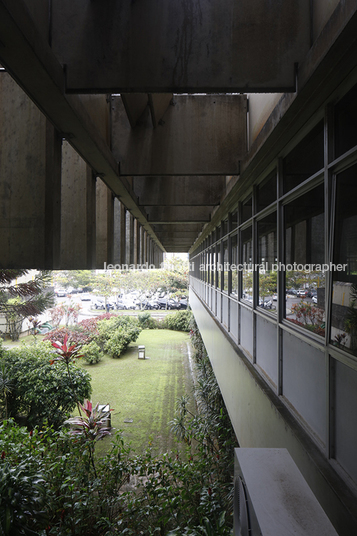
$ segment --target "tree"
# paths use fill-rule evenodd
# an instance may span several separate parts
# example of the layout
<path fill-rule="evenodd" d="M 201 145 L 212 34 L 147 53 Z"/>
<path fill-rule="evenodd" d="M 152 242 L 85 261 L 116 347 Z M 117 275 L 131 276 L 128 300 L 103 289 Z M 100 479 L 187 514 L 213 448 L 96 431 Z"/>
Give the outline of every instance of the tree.
<path fill-rule="evenodd" d="M 17 340 L 20 334 L 23 320 L 28 317 L 37 315 L 53 305 L 54 299 L 53 291 L 44 290 L 49 286 L 50 280 L 50 272 L 44 271 L 38 272 L 30 279 L 23 281 L 17 281 L 30 274 L 30 270 L 13 270 L 0 270 L 0 314 L 4 315 L 6 320 L 7 330 L 10 335 L 12 340 Z"/>

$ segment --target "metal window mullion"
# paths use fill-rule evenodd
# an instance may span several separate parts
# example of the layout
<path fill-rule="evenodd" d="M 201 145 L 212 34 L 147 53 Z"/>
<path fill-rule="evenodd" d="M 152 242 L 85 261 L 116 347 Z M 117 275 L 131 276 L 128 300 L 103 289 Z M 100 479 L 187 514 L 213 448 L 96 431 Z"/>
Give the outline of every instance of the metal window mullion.
<path fill-rule="evenodd" d="M 277 275 L 277 294 L 278 298 L 277 305 L 277 384 L 277 393 L 280 397 L 283 393 L 283 331 L 281 327 L 281 324 L 285 315 L 286 300 L 285 299 L 285 271 L 278 270 Z M 277 205 L 277 262 L 279 267 L 279 261 L 283 264 L 285 263 L 285 258 L 284 213 L 284 208 L 280 200 L 281 195 L 283 191 L 283 160 L 280 158 L 278 162 L 277 171 L 277 196 L 278 200 Z"/>

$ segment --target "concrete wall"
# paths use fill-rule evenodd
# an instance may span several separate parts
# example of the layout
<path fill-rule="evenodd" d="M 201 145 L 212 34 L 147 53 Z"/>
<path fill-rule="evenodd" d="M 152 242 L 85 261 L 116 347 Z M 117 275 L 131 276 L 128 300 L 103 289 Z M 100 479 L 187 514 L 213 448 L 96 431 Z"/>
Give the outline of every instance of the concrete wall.
<path fill-rule="evenodd" d="M 315 41 L 335 9 L 340 2 L 340 0 L 313 0 L 312 5 L 312 18 L 313 22 L 312 29 L 312 33 L 313 41 Z"/>
<path fill-rule="evenodd" d="M 96 232 L 95 181 L 92 171 L 83 160 L 65 140 L 63 144 L 62 177 L 62 183 L 61 248 L 61 269 L 77 269 L 94 268 L 96 260 L 95 248 Z"/>
<path fill-rule="evenodd" d="M 170 106 L 163 118 L 164 123 L 153 129 L 148 107 L 142 124 L 132 129 L 126 114 L 121 98 L 117 96 L 113 101 L 112 127 L 113 131 L 113 154 L 120 164 L 120 170 L 123 175 L 133 176 L 138 175 L 229 175 L 238 173 L 239 161 L 246 153 L 246 97 L 238 95 L 197 96 L 175 95 L 175 106 Z"/>
<path fill-rule="evenodd" d="M 253 366 L 243 356 L 220 328 L 193 291 L 190 290 L 190 303 L 209 356 L 238 440 L 241 447 L 268 448 L 287 448 L 292 457 L 333 524 L 340 535 L 349 536 L 357 530 L 356 522 L 345 506 L 343 494 L 340 490 L 340 480 L 315 444 L 301 429 L 281 401 L 255 371 Z"/>
<path fill-rule="evenodd" d="M 55 210 L 55 205 L 58 200 L 58 185 L 60 181 L 60 163 L 58 157 L 60 150 L 60 140 L 55 136 L 53 128 L 49 128 L 45 117 L 7 73 L 1 71 L 0 76 L 0 236 L 1 266 L 8 268 L 37 268 L 51 267 L 53 260 L 53 236 L 49 241 L 48 231 L 53 231 L 54 219 L 59 215 Z M 46 196 L 51 191 L 57 195 L 56 199 Z"/>
<path fill-rule="evenodd" d="M 114 200 L 111 192 L 104 183 L 104 182 L 97 178 L 96 183 L 96 265 L 97 269 L 103 269 L 105 263 L 109 264 L 113 263 L 114 230 Z"/>
<path fill-rule="evenodd" d="M 249 148 L 254 141 L 275 107 L 278 103 L 282 95 L 281 93 L 275 93 L 271 94 L 248 94 L 249 104 L 249 117 L 248 115 L 249 135 L 248 142 Z"/>

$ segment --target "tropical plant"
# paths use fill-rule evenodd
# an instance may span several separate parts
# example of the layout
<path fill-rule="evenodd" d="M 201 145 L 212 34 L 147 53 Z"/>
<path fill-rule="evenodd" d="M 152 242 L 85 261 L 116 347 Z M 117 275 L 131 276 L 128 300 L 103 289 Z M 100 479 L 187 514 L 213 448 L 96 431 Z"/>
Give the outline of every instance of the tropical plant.
<path fill-rule="evenodd" d="M 28 317 L 38 315 L 53 304 L 54 296 L 52 291 L 46 291 L 46 287 L 50 284 L 50 272 L 36 272 L 31 280 L 23 281 L 20 280 L 25 276 L 29 277 L 29 270 L 13 270 L 0 270 L 0 314 L 4 314 L 7 325 L 7 330 L 12 340 L 17 340 L 20 334 L 23 320 Z"/>
<path fill-rule="evenodd" d="M 52 349 L 49 343 L 40 342 L 35 345 L 27 345 L 9 350 L 5 350 L 0 362 L 6 373 L 7 391 L 0 391 L 0 400 L 4 413 L 29 427 L 40 426 L 47 422 L 57 427 L 61 426 L 68 415 L 76 407 L 77 399 L 82 400 L 89 397 L 91 392 L 90 377 L 88 373 L 69 362 L 67 371 L 59 362 L 54 362 Z M 70 382 L 68 376 L 68 370 L 70 374 Z"/>

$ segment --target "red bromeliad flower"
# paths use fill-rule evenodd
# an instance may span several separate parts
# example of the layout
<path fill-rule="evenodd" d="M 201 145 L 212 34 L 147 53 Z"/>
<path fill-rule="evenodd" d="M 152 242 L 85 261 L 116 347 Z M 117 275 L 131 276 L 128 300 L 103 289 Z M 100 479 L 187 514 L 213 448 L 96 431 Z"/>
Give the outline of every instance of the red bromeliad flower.
<path fill-rule="evenodd" d="M 66 363 L 67 365 L 76 358 L 83 357 L 79 354 L 80 346 L 79 344 L 67 345 L 68 337 L 67 333 L 64 338 L 63 344 L 56 342 L 52 342 L 52 346 L 56 349 L 57 357 L 51 361 L 51 365 L 52 364 L 57 361 L 61 361 Z"/>

